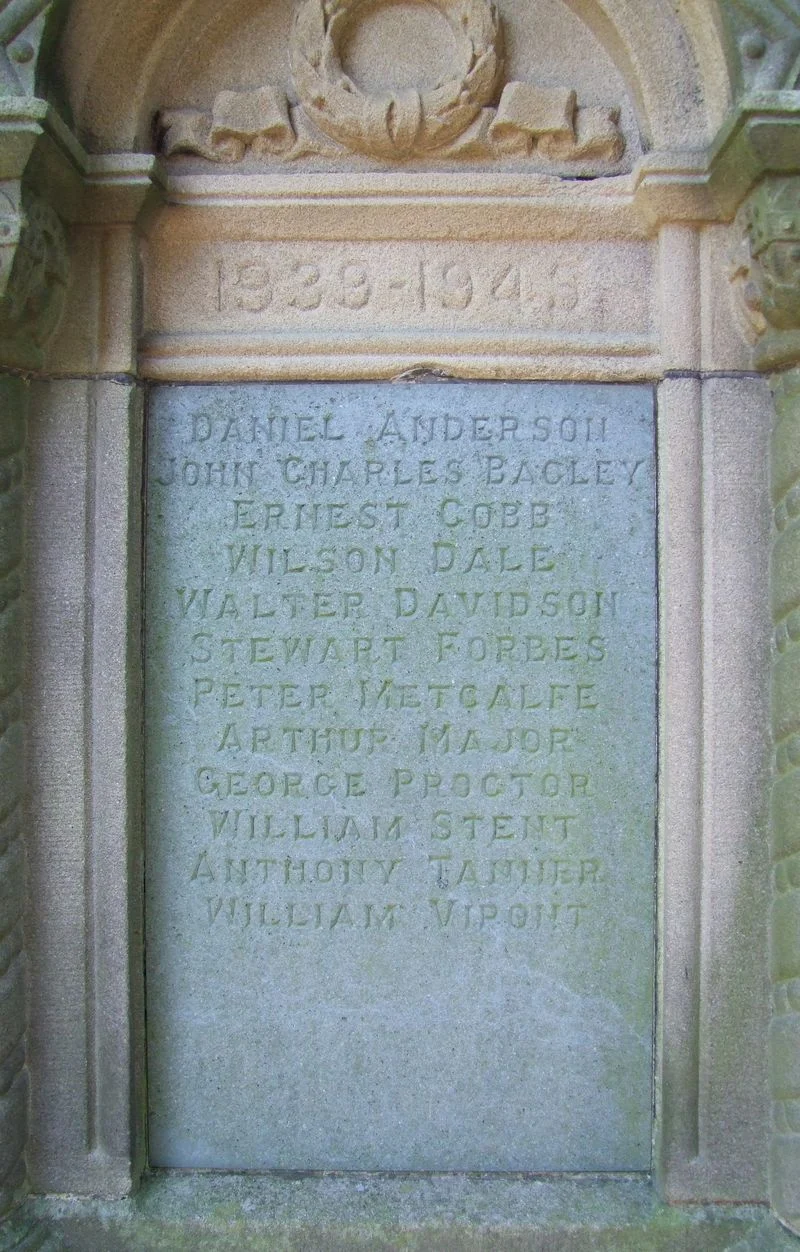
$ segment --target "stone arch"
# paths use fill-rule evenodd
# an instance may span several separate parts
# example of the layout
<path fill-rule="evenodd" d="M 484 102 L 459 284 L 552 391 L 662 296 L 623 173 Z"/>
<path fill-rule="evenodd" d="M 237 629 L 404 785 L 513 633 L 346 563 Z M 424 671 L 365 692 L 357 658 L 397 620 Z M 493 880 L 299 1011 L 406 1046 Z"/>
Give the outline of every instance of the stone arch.
<path fill-rule="evenodd" d="M 722 121 L 732 99 L 731 63 L 717 0 L 690 0 L 676 12 L 669 5 L 652 5 L 646 19 L 636 0 L 565 0 L 568 5 L 594 31 L 622 71 L 636 101 L 645 143 L 652 148 L 701 147 L 710 141 Z"/>

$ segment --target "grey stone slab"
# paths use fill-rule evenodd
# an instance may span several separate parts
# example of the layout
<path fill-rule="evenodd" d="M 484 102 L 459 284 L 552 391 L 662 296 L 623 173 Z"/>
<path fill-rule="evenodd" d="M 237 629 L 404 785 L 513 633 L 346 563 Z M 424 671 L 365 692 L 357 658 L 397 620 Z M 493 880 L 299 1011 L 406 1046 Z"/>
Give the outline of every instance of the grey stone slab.
<path fill-rule="evenodd" d="M 618 1252 L 792 1252 L 798 1243 L 763 1207 L 738 1205 L 671 1207 L 659 1202 L 647 1181 L 641 1178 L 536 1179 L 493 1175 L 364 1176 L 358 1175 L 287 1177 L 202 1174 L 170 1171 L 148 1178 L 137 1197 L 120 1201 L 95 1201 L 61 1197 L 40 1198 L 29 1205 L 34 1213 L 54 1225 L 67 1252 L 260 1252 L 267 1248 L 288 1252 L 337 1252 L 402 1250 L 406 1252 Z"/>
<path fill-rule="evenodd" d="M 650 1166 L 653 1001 L 655 773 L 655 575 L 653 395 L 649 387 L 540 384 L 299 384 L 154 388 L 149 414 L 146 577 L 147 965 L 151 1160 L 158 1165 L 251 1169 L 637 1171 Z"/>

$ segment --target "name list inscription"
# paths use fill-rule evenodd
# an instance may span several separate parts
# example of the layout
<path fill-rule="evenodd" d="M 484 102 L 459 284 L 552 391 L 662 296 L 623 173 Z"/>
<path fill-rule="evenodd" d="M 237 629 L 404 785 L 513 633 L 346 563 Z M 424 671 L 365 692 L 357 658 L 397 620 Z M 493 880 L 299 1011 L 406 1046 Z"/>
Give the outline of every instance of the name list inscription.
<path fill-rule="evenodd" d="M 427 1021 L 432 1007 L 419 988 L 441 984 L 423 1050 L 440 1071 L 444 1042 L 456 1025 L 455 994 L 480 999 L 487 980 L 508 988 L 533 1032 L 541 1032 L 534 983 L 568 984 L 571 1015 L 598 995 L 613 1005 L 615 1049 L 636 1074 L 644 1099 L 634 1134 L 615 1122 L 625 1169 L 642 1163 L 649 1134 L 649 1039 L 652 968 L 652 935 L 654 658 L 652 398 L 648 388 L 486 384 L 327 385 L 157 389 L 152 407 L 148 476 L 148 948 L 159 958 L 150 996 L 155 1036 L 174 998 L 216 997 L 223 979 L 257 998 L 247 1011 L 252 1029 L 282 987 L 337 988 L 362 1033 L 378 999 L 406 998 Z M 460 1129 L 443 1159 L 401 1157 L 419 1137 L 411 1115 L 400 1157 L 363 1154 L 366 1112 L 355 1102 L 352 1142 L 341 1157 L 303 1160 L 282 1139 L 232 1160 L 225 1130 L 215 1157 L 188 1163 L 373 1168 L 533 1168 L 530 1132 L 519 1158 L 497 1160 L 508 1126 L 479 1134 L 461 1161 Z M 167 1114 L 157 1104 L 152 1113 L 163 1164 L 176 1164 Z M 182 1084 L 156 1054 L 151 1064 L 168 1105 Z M 597 1003 L 585 1007 L 582 1047 L 597 1047 Z M 489 1040 L 508 1033 L 499 1019 L 478 1031 Z M 337 1012 L 330 1007 L 321 1031 L 328 1040 Z M 409 1061 L 401 1044 L 394 1065 L 400 1075 Z M 262 987 L 266 960 L 275 991 Z"/>

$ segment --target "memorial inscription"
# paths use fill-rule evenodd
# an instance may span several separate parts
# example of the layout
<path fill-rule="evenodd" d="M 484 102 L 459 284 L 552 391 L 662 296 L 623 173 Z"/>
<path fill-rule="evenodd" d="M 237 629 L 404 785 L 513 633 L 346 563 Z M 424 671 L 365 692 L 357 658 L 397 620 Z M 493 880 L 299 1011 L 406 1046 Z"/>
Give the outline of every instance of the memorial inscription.
<path fill-rule="evenodd" d="M 533 333 L 574 337 L 580 341 L 592 336 L 622 338 L 632 350 L 652 350 L 655 281 L 653 250 L 648 243 L 628 241 L 624 247 L 597 242 L 526 242 L 524 247 L 482 241 L 421 246 L 410 241 L 344 243 L 328 240 L 311 245 L 301 241 L 217 243 L 199 252 L 179 236 L 174 237 L 164 231 L 150 242 L 161 281 L 147 286 L 147 331 L 157 337 L 164 329 L 211 333 L 325 333 L 346 326 L 342 319 L 355 317 L 366 328 L 408 333 L 410 316 L 415 327 L 449 334 L 487 327 L 506 334 Z M 179 295 L 190 280 L 199 297 L 189 309 Z M 604 340 L 604 352 L 615 344 Z"/>
<path fill-rule="evenodd" d="M 653 395 L 649 387 L 450 383 L 193 386 L 152 389 L 147 487 L 147 942 L 151 1160 L 158 1165 L 233 1168 L 454 1170 L 642 1170 L 650 1165 L 655 823 L 655 627 Z"/>

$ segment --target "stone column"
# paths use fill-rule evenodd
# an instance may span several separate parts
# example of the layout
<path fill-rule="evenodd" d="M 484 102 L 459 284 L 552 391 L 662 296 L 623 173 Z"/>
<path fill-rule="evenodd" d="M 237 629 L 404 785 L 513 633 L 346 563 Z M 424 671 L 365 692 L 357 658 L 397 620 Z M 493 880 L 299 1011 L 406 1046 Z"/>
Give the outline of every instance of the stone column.
<path fill-rule="evenodd" d="M 775 755 L 775 770 L 772 794 L 772 850 L 773 872 L 770 968 L 773 997 L 773 1014 L 770 1036 L 770 1076 L 773 1107 L 770 1171 L 771 1200 L 778 1217 L 791 1229 L 800 1234 L 800 177 L 765 179 L 743 209 L 751 256 L 742 291 L 757 338 L 756 363 L 770 373 L 776 411 L 771 443 L 771 492 L 774 520 L 771 572 L 771 594 L 774 640 L 772 679 L 772 727 Z"/>
<path fill-rule="evenodd" d="M 52 1245 L 43 1230 L 20 1219 L 13 1207 L 24 1192 L 28 1099 L 28 1077 L 26 1065 L 25 943 L 23 913 L 25 894 L 25 755 L 22 689 L 24 666 L 24 451 L 30 383 L 24 372 L 41 364 L 43 347 L 58 322 L 66 287 L 66 253 L 62 229 L 55 213 L 31 194 L 22 194 L 16 219 L 10 211 L 2 216 L 7 228 L 4 239 L 13 238 L 15 247 L 4 249 L 4 281 L 0 303 L 0 1223 L 0 1249 L 31 1250 Z"/>

